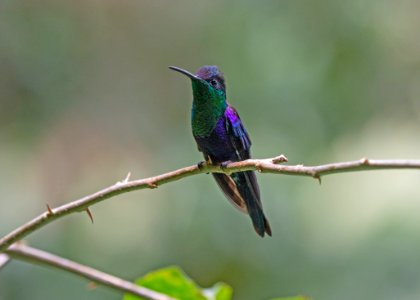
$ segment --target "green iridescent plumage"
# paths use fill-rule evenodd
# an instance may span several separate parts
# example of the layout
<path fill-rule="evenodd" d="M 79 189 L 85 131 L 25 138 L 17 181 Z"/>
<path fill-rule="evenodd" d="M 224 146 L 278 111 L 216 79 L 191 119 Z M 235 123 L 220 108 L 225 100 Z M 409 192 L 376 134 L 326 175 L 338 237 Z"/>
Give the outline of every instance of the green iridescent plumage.
<path fill-rule="evenodd" d="M 192 118 L 192 129 L 194 136 L 208 136 L 214 129 L 221 116 L 222 116 L 227 107 L 226 98 L 224 91 L 215 89 L 211 84 L 201 81 L 192 81 L 193 95 Z"/>

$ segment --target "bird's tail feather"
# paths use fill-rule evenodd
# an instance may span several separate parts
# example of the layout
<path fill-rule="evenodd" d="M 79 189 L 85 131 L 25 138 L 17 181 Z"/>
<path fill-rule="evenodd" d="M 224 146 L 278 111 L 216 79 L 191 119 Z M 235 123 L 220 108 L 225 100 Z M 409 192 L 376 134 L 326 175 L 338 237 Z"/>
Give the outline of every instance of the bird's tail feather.
<path fill-rule="evenodd" d="M 250 171 L 242 172 L 235 173 L 229 176 L 224 174 L 217 173 L 213 173 L 214 178 L 228 199 L 233 203 L 235 207 L 244 212 L 249 214 L 256 232 L 263 238 L 266 232 L 270 237 L 272 234 L 271 229 L 268 221 L 263 213 L 258 186 L 254 172 Z"/>
<path fill-rule="evenodd" d="M 249 214 L 253 223 L 254 228 L 257 233 L 263 238 L 266 232 L 270 236 L 272 235 L 271 228 L 263 212 L 260 197 L 258 186 L 254 172 L 250 171 L 235 173 L 238 174 L 238 188 L 243 197 L 247 204 Z M 247 184 L 242 185 L 243 181 Z"/>

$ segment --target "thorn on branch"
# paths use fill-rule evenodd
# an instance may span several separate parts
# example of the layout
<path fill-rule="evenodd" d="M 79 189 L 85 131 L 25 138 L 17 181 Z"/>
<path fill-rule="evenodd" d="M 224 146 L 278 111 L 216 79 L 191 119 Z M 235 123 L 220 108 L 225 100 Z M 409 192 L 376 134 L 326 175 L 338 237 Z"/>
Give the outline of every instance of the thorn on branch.
<path fill-rule="evenodd" d="M 364 165 L 369 165 L 370 164 L 369 160 L 365 157 L 360 159 L 360 163 Z"/>
<path fill-rule="evenodd" d="M 48 205 L 50 204 L 46 204 L 47 209 L 48 211 L 48 215 L 53 215 L 54 214 L 50 206 Z"/>
<path fill-rule="evenodd" d="M 286 156 L 282 154 L 272 159 L 272 163 L 277 164 L 283 163 L 284 162 L 288 162 L 288 160 Z"/>
<path fill-rule="evenodd" d="M 158 186 L 156 183 L 152 182 L 148 182 L 147 184 L 150 189 L 154 189 L 159 187 Z"/>
<path fill-rule="evenodd" d="M 131 172 L 128 172 L 128 173 L 124 180 L 123 179 L 123 183 L 127 183 L 129 180 L 131 176 Z"/>
<path fill-rule="evenodd" d="M 116 184 L 117 185 L 121 185 L 126 183 L 130 180 L 131 174 L 131 172 L 128 172 L 127 176 L 121 181 L 117 181 Z"/>
<path fill-rule="evenodd" d="M 93 225 L 93 222 L 94 224 L 93 216 L 89 208 L 86 208 L 85 210 L 89 217 Z"/>
<path fill-rule="evenodd" d="M 322 182 L 321 177 L 319 174 L 316 174 L 312 176 L 314 177 L 314 178 L 318 180 L 320 186 Z"/>

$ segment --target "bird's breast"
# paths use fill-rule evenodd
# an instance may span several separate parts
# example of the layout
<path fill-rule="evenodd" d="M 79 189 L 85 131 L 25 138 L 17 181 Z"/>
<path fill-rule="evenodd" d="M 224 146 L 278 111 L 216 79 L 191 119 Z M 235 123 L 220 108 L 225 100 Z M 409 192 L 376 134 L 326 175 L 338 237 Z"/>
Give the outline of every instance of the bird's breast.
<path fill-rule="evenodd" d="M 211 132 L 208 136 L 199 136 L 193 135 L 200 149 L 203 153 L 211 156 L 215 163 L 220 162 L 231 160 L 235 157 L 235 150 L 232 144 L 228 133 L 226 127 L 226 123 L 224 118 L 220 118 L 215 128 Z"/>

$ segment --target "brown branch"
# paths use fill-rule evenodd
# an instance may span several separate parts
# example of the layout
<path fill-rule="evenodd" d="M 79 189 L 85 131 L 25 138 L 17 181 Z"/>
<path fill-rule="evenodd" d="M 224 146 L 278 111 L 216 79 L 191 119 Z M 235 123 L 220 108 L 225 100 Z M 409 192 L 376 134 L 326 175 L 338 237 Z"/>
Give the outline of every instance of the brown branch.
<path fill-rule="evenodd" d="M 420 160 L 369 160 L 365 158 L 354 161 L 333 163 L 329 164 L 316 166 L 290 165 L 278 165 L 288 160 L 282 155 L 274 158 L 264 159 L 253 159 L 237 162 L 233 162 L 224 167 L 206 164 L 193 165 L 160 175 L 144 179 L 129 181 L 129 176 L 124 180 L 97 192 L 53 209 L 49 208 L 47 211 L 0 239 L 0 252 L 4 251 L 12 244 L 38 229 L 55 220 L 75 212 L 83 212 L 92 205 L 117 195 L 128 192 L 147 188 L 152 189 L 164 184 L 190 176 L 205 173 L 224 173 L 229 174 L 235 172 L 251 170 L 256 170 L 263 173 L 268 173 L 289 175 L 308 176 L 320 180 L 321 176 L 338 173 L 385 169 L 420 169 Z"/>
<path fill-rule="evenodd" d="M 10 259 L 10 258 L 7 254 L 3 253 L 1 253 L 0 256 L 0 269 L 7 265 L 9 263 Z"/>
<path fill-rule="evenodd" d="M 135 295 L 151 300 L 174 300 L 173 298 L 152 290 L 142 287 L 130 282 L 114 276 L 89 267 L 38 249 L 27 246 L 23 243 L 17 243 L 10 246 L 5 252 L 10 258 L 27 261 L 31 263 L 50 266 L 72 273 L 85 278 L 100 285 L 106 286 L 118 291 Z"/>

